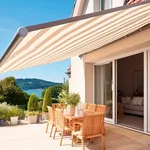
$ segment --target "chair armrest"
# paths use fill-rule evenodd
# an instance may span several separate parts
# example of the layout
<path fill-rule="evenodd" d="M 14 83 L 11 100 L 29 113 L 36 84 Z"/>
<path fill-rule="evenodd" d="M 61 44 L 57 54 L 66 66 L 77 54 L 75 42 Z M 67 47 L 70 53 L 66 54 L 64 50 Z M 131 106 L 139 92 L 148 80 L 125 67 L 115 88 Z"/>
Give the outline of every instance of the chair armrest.
<path fill-rule="evenodd" d="M 75 126 L 76 124 L 81 126 L 82 128 L 83 126 L 83 122 L 79 122 L 78 121 L 74 122 Z"/>

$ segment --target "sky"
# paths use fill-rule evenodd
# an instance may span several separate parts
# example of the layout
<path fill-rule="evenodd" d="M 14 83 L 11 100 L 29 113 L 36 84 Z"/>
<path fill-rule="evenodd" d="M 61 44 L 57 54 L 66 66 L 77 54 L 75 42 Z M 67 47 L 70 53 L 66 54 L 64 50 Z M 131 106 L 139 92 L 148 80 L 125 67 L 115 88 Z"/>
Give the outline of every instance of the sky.
<path fill-rule="evenodd" d="M 42 23 L 49 22 L 66 18 L 70 18 L 73 8 L 74 4 L 74 0 L 0 0 L 0 57 L 2 56 L 12 39 L 16 32 L 19 27 L 23 27 Z M 70 64 L 70 60 L 71 59 L 63 61 L 54 63 L 41 66 L 38 66 L 30 68 L 17 71 L 14 71 L 0 74 L 0 79 L 10 76 L 14 76 L 16 78 L 36 78 L 57 82 L 63 82 L 63 80 L 64 76 L 67 80 L 67 75 L 65 75 L 66 70 L 69 68 Z"/>

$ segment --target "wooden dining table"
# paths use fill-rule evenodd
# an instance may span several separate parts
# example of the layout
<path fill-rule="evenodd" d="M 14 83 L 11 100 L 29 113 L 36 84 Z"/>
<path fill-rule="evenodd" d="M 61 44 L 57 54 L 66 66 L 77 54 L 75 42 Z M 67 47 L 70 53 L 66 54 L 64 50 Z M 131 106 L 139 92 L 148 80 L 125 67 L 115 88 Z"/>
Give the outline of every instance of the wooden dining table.
<path fill-rule="evenodd" d="M 72 127 L 71 125 L 69 126 L 73 128 L 71 129 L 74 131 L 76 131 L 76 126 L 75 125 L 78 119 L 79 120 L 83 120 L 84 116 L 76 116 L 64 115 L 64 117 L 67 121 L 68 119 L 70 123 L 71 121 Z"/>

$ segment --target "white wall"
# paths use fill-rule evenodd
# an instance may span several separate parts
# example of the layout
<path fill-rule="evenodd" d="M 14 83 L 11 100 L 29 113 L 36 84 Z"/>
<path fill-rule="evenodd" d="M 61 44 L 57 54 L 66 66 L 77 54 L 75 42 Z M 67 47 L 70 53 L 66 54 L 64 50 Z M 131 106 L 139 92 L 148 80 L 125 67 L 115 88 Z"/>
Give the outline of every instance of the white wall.
<path fill-rule="evenodd" d="M 69 81 L 69 92 L 72 92 L 79 93 L 81 98 L 81 101 L 85 102 L 85 79 L 84 68 L 84 64 L 83 59 L 77 56 L 78 57 L 75 57 L 71 58 L 71 77 Z"/>
<path fill-rule="evenodd" d="M 116 7 L 123 6 L 124 0 L 112 0 L 112 8 Z"/>
<path fill-rule="evenodd" d="M 93 74 L 94 68 L 94 64 L 92 63 L 85 63 L 85 101 L 88 103 L 93 103 L 94 101 L 93 97 L 94 99 L 94 92 L 93 94 L 94 90 L 93 92 L 94 88 L 94 84 L 93 86 L 94 80 Z"/>

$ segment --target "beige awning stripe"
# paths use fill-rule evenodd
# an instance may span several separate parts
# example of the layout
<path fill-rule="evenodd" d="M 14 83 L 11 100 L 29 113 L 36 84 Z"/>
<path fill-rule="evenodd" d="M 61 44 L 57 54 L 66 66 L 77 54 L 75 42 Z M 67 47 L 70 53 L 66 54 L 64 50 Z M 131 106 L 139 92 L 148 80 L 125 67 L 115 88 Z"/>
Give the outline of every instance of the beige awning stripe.
<path fill-rule="evenodd" d="M 109 10 L 73 18 L 63 20 L 29 27 L 23 28 L 23 32 L 27 31 L 27 35 L 25 32 L 25 36 L 18 45 L 18 46 L 13 49 L 8 49 L 0 63 L 1 67 L 0 68 L 0 72 L 6 72 L 45 64 L 63 60 L 75 56 L 84 54 L 104 46 L 134 32 L 139 29 L 150 23 L 150 1 L 145 2 L 131 6 L 126 6 Z"/>
<path fill-rule="evenodd" d="M 129 10 L 126 12 L 123 11 L 122 13 L 118 12 L 113 15 L 111 14 L 107 14 L 111 17 L 104 17 L 103 16 L 104 20 L 98 18 L 97 16 L 95 20 L 100 20 L 99 22 L 92 26 L 93 27 L 88 28 L 87 30 L 88 32 L 90 28 L 91 28 L 91 30 L 96 26 L 96 25 L 98 26 L 99 25 L 100 27 L 90 32 L 90 36 L 92 37 L 96 36 L 92 33 L 94 33 L 98 34 L 100 32 L 107 30 L 106 29 L 111 27 L 112 26 L 116 25 L 122 21 L 123 20 L 120 20 L 124 14 L 126 16 L 126 15 L 131 13 L 132 12 L 136 10 L 136 7 L 133 11 Z M 80 37 L 77 37 L 77 40 L 72 42 L 72 40 L 69 44 L 65 45 L 61 42 L 61 44 L 65 46 L 62 47 L 59 45 L 55 47 L 53 47 L 54 51 L 52 51 L 53 53 L 50 53 L 51 57 L 52 56 L 56 55 L 56 53 L 59 53 L 61 49 L 68 49 L 73 46 L 70 44 L 73 43 L 77 41 L 81 43 L 81 40 L 80 39 L 84 40 L 84 36 L 87 40 L 89 35 L 89 34 L 86 34 Z M 44 51 L 44 49 L 40 50 L 43 52 L 35 53 L 34 55 L 30 56 L 35 59 L 38 57 L 40 57 L 41 60 L 43 55 L 44 57 L 45 53 L 42 55 L 41 55 Z M 47 49 L 55 43 L 52 43 L 52 44 L 45 48 L 45 50 L 49 50 L 51 52 L 51 50 L 52 49 Z M 69 39 L 65 39 L 68 41 L 66 42 L 65 43 L 65 44 L 68 43 Z M 129 18 L 130 16 L 128 15 L 125 19 Z M 83 34 L 79 33 L 78 36 L 82 35 Z M 114 17 L 113 20 L 109 20 L 113 17 Z M 63 37 L 59 37 L 61 38 L 59 40 L 63 39 Z M 58 47 L 60 50 L 59 50 L 55 49 Z M 115 23 L 114 25 L 114 21 L 116 21 Z M 96 31 L 98 30 L 98 33 Z M 72 39 L 72 38 L 73 37 L 69 38 Z M 23 58 L 19 59 L 22 60 L 22 59 Z M 133 15 L 134 17 L 134 12 Z M 104 29 L 102 28 L 105 27 Z M 59 41 L 54 41 L 57 42 Z M 76 43 L 73 45 L 74 46 Z M 68 46 L 70 47 L 65 47 Z M 70 32 L 69 34 L 71 34 Z M 75 38 L 74 36 L 73 38 Z M 140 12 L 141 14 L 141 11 Z"/>
<path fill-rule="evenodd" d="M 43 59 L 37 61 L 36 60 L 32 60 L 34 61 L 30 63 L 33 63 L 34 62 L 35 67 L 39 62 L 40 61 L 41 64 L 47 64 L 49 61 L 54 62 L 55 62 L 56 59 L 51 60 L 50 61 L 46 55 Z M 107 43 L 105 43 L 103 44 L 111 43 L 111 41 L 108 39 L 112 39 L 112 37 L 110 37 L 106 40 L 109 40 Z M 126 32 L 124 32 L 124 35 L 126 35 Z M 30 65 L 31 64 L 28 64 L 28 68 Z M 79 53 L 77 52 L 78 53 L 74 55 L 76 55 Z M 23 65 L 21 68 L 24 67 Z M 118 38 L 118 37 L 117 36 L 117 38 Z M 93 46 L 92 45 L 92 47 L 93 47 Z M 95 47 L 95 49 L 96 49 L 96 48 Z M 84 50 L 83 49 L 83 51 L 84 51 Z M 81 50 L 81 52 L 82 52 L 82 51 Z M 62 56 L 63 56 L 63 55 L 62 54 Z M 62 58 L 62 60 L 63 60 L 63 59 Z"/>
<path fill-rule="evenodd" d="M 118 37 L 118 33 L 119 32 L 121 31 L 115 31 L 118 32 L 116 33 L 115 34 L 110 36 L 109 38 L 102 41 L 101 42 L 105 41 L 104 42 L 104 44 L 103 42 L 101 46 L 108 44 L 106 43 L 111 43 L 112 41 L 111 42 L 112 38 L 121 38 L 120 37 L 119 35 Z M 40 61 L 40 63 L 44 63 L 44 61 L 48 62 L 49 58 L 49 56 L 46 56 L 40 60 L 38 60 L 38 62 Z M 78 55 L 78 54 L 83 52 L 86 50 L 84 49 L 85 50 L 80 49 L 80 52 L 76 51 L 78 52 L 74 55 Z M 29 62 L 31 63 L 35 62 L 33 63 L 35 64 L 35 66 L 37 61 L 35 60 L 33 60 L 33 62 Z M 139 26 L 136 27 L 136 28 L 132 25 L 133 27 L 132 28 L 136 29 L 134 30 L 138 29 Z M 98 48 L 93 46 L 95 45 L 90 46 L 95 49 L 96 49 Z M 127 32 L 127 30 L 125 30 L 124 35 L 125 36 Z M 86 43 L 84 43 L 84 47 L 85 45 L 86 47 L 87 43 L 90 43 L 88 42 Z M 61 54 L 61 58 L 63 56 L 62 52 Z M 69 53 L 69 55 L 71 51 L 70 49 Z M 87 47 L 87 49 L 89 48 L 91 47 Z M 98 43 L 97 41 L 96 45 Z M 75 48 L 78 49 L 78 47 Z M 58 55 L 57 58 L 59 57 Z M 55 61 L 55 56 L 54 59 Z M 123 28 L 122 30 L 124 30 Z M 117 35 L 117 37 L 115 36 Z M 82 45 L 83 46 L 83 42 Z M 123 32 L 122 33 L 123 35 Z"/>
<path fill-rule="evenodd" d="M 122 26 L 119 27 L 122 28 L 124 31 L 125 29 L 123 28 L 133 26 L 134 29 L 137 30 L 133 24 L 130 24 L 133 22 L 128 21 L 127 24 L 126 24 Z M 113 28 L 109 29 L 112 31 L 110 32 L 108 34 L 108 32 L 104 34 L 103 35 L 101 31 L 101 38 L 106 36 L 107 37 L 110 33 L 111 35 L 111 32 L 114 33 L 112 32 L 117 33 L 115 32 L 119 30 L 115 28 L 114 27 L 114 31 Z M 139 20 L 141 22 L 144 21 L 140 19 L 143 19 L 143 15 L 142 18 L 138 18 L 138 20 L 137 19 L 131 20 L 134 21 L 138 26 L 139 21 L 138 23 Z M 89 41 L 87 41 L 85 45 L 92 42 Z M 55 56 L 53 55 L 57 56 L 57 54 L 53 54 L 55 53 L 51 54 L 51 56 Z M 150 17 L 146 18 L 145 19 L 146 16 L 144 18 L 145 21 L 146 20 Z M 78 44 L 74 43 L 76 44 L 72 46 L 74 47 L 75 45 L 79 46 Z M 97 41 L 98 40 L 94 38 L 93 40 Z M 80 41 L 81 44 L 80 45 L 82 45 L 84 44 Z M 67 47 L 69 50 L 70 53 L 71 51 L 71 50 Z M 91 36 L 96 37 L 96 35 L 92 36 L 94 35 Z M 44 58 L 46 57 L 42 58 L 40 59 L 46 59 Z M 79 47 L 76 47 L 77 50 Z M 48 57 L 50 56 L 45 56 Z M 33 61 L 35 61 L 34 59 Z M 33 63 L 32 61 L 31 63 Z M 106 29 L 105 30 L 106 32 Z M 97 33 L 98 35 L 98 32 Z M 81 38 L 82 40 L 82 37 Z"/>

